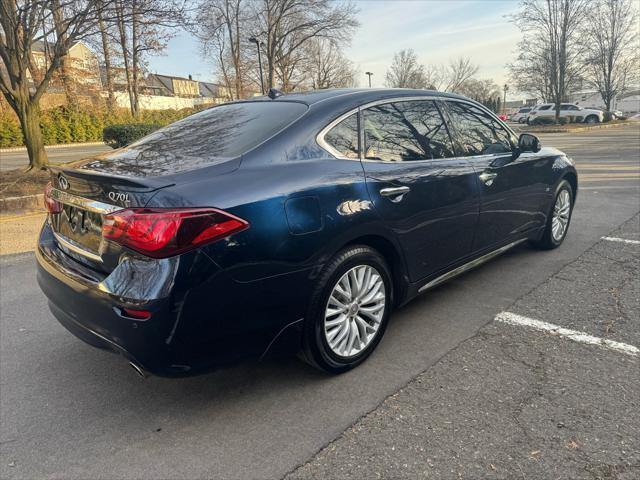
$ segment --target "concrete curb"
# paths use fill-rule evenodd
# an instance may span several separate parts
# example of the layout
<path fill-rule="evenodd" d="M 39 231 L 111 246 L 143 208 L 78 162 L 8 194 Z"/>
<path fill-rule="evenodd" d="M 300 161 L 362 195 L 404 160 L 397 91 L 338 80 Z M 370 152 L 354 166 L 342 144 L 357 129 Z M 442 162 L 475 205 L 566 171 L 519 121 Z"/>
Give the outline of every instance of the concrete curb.
<path fill-rule="evenodd" d="M 518 128 L 522 131 L 526 133 L 569 133 L 573 133 L 585 131 L 604 129 L 638 125 L 638 123 L 617 123 L 613 124 L 608 124 L 589 126 L 581 127 L 565 128 L 553 127 L 543 128 L 539 130 L 529 129 L 522 129 L 522 127 Z"/>
<path fill-rule="evenodd" d="M 46 145 L 44 150 L 50 149 L 54 149 L 68 147 L 85 147 L 103 145 L 107 145 L 103 142 L 89 142 L 85 143 L 70 143 L 66 144 Z M 23 146 L 19 147 L 4 148 L 0 149 L 0 153 L 20 152 L 25 151 L 26 153 L 26 147 Z"/>
<path fill-rule="evenodd" d="M 36 195 L 31 195 L 16 197 L 0 198 L 0 210 L 3 214 L 24 212 L 31 211 L 37 211 L 39 210 L 44 212 L 44 194 L 34 194 Z"/>

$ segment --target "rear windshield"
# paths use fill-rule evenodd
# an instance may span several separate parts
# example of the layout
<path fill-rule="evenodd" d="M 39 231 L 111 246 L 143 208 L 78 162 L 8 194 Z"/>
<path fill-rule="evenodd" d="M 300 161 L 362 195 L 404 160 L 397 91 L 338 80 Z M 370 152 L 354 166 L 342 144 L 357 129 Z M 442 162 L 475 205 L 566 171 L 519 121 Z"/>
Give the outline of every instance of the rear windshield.
<path fill-rule="evenodd" d="M 303 115 L 308 108 L 305 104 L 281 101 L 256 101 L 218 106 L 193 115 L 160 129 L 125 148 L 112 154 L 84 165 L 85 168 L 113 174 L 135 176 L 157 176 L 180 172 L 210 165 L 228 159 L 235 158 L 249 151 Z"/>

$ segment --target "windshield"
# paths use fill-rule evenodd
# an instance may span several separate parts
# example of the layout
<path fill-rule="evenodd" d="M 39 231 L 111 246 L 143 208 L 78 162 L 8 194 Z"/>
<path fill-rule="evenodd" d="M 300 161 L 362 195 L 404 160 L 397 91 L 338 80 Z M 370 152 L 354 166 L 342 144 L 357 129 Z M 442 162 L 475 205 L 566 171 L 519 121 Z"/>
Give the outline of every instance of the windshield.
<path fill-rule="evenodd" d="M 85 164 L 83 168 L 120 175 L 147 176 L 158 176 L 180 172 L 206 166 L 237 157 L 247 152 L 266 140 L 303 115 L 308 107 L 301 103 L 281 101 L 256 101 L 217 106 L 193 115 L 160 129 L 125 148 L 105 157 Z"/>

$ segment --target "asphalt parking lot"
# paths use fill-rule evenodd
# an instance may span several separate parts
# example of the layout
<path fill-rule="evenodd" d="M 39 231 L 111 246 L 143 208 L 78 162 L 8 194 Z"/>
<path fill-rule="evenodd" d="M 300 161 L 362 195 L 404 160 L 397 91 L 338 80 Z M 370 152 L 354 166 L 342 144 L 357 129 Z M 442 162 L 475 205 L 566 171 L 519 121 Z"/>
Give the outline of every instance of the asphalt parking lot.
<path fill-rule="evenodd" d="M 0 257 L 0 478 L 284 478 L 508 478 L 640 478 L 640 378 L 639 357 L 609 348 L 577 342 L 567 337 L 496 320 L 504 311 L 636 347 L 640 346 L 638 291 L 640 245 L 601 239 L 605 236 L 640 241 L 640 130 L 633 126 L 574 134 L 541 135 L 542 142 L 563 149 L 576 160 L 580 176 L 579 194 L 569 235 L 561 248 L 546 253 L 521 247 L 418 298 L 397 313 L 376 353 L 360 368 L 335 378 L 324 375 L 291 358 L 244 365 L 193 378 L 139 380 L 121 358 L 95 350 L 72 337 L 53 319 L 36 284 L 32 254 Z"/>

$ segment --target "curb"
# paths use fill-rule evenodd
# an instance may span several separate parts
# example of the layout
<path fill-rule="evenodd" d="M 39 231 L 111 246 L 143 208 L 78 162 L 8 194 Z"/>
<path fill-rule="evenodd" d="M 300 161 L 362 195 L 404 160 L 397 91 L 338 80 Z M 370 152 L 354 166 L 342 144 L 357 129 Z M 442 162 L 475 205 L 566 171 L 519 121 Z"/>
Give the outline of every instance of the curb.
<path fill-rule="evenodd" d="M 45 145 L 45 149 L 54 149 L 68 147 L 87 147 L 92 146 L 107 145 L 103 142 L 88 142 L 86 143 L 69 143 L 65 144 Z M 25 151 L 26 153 L 26 149 L 25 145 L 20 147 L 16 147 L 4 148 L 0 149 L 0 153 L 20 152 Z"/>
<path fill-rule="evenodd" d="M 8 213 L 43 210 L 44 200 L 44 194 L 35 194 L 26 196 L 2 198 L 0 200 L 0 212 L 4 213 Z"/>
<path fill-rule="evenodd" d="M 556 128 L 552 127 L 544 129 L 538 130 L 520 130 L 526 133 L 567 133 L 571 133 L 603 129 L 631 126 L 638 125 L 633 123 L 616 123 L 614 124 L 607 124 L 591 126 L 580 127 L 566 128 L 567 129 L 560 128 Z"/>

